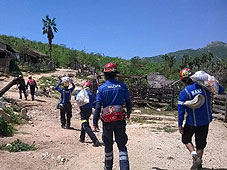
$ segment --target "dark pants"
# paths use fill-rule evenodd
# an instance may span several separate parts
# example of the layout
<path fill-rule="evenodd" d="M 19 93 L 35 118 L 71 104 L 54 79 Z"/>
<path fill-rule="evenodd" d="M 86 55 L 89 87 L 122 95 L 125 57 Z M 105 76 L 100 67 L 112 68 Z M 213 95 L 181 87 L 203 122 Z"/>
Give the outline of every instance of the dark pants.
<path fill-rule="evenodd" d="M 19 86 L 19 89 L 20 99 L 22 99 L 22 91 L 24 94 L 25 99 L 27 99 L 26 90 L 25 86 Z"/>
<path fill-rule="evenodd" d="M 30 91 L 32 99 L 33 101 L 34 99 L 35 89 L 35 85 L 30 85 Z"/>
<path fill-rule="evenodd" d="M 206 147 L 207 141 L 207 137 L 209 129 L 209 124 L 204 126 L 200 126 L 198 127 L 192 126 L 185 124 L 184 129 L 184 134 L 182 136 L 182 142 L 185 144 L 192 143 L 192 137 L 195 133 L 195 140 L 196 148 L 199 149 L 204 149 Z"/>
<path fill-rule="evenodd" d="M 89 124 L 89 118 L 92 113 L 92 108 L 84 108 L 80 107 L 80 112 L 82 124 L 81 125 L 81 130 L 80 139 L 83 143 L 85 139 L 85 133 L 87 133 L 90 138 L 93 142 L 94 144 L 97 140 L 97 139 L 96 135 L 93 132 Z"/>
<path fill-rule="evenodd" d="M 71 103 L 64 103 L 66 104 L 61 104 L 63 105 L 60 109 L 60 117 L 62 126 L 63 126 L 67 125 L 65 126 L 70 127 L 70 122 L 72 115 L 72 107 Z M 65 117 L 66 114 L 66 119 Z"/>
<path fill-rule="evenodd" d="M 113 134 L 114 132 L 116 142 L 119 150 L 119 158 L 120 170 L 129 170 L 129 163 L 127 149 L 126 145 L 128 140 L 128 138 L 126 132 L 126 121 L 124 120 L 120 121 L 119 121 L 108 123 L 103 122 L 103 134 L 102 136 L 105 147 L 105 165 L 104 169 L 107 170 L 112 170 L 113 162 Z"/>

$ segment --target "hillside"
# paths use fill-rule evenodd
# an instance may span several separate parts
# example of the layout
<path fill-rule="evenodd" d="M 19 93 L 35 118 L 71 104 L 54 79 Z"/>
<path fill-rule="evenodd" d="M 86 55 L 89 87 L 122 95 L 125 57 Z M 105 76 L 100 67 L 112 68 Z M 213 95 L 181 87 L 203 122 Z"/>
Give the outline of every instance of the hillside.
<path fill-rule="evenodd" d="M 202 55 L 204 53 L 211 52 L 215 56 L 222 59 L 227 59 L 227 43 L 222 42 L 218 41 L 214 41 L 210 43 L 203 48 L 193 49 L 177 50 L 179 51 L 168 53 L 167 55 L 171 56 L 175 56 L 177 60 L 182 58 L 185 54 L 186 55 L 194 57 Z M 142 59 L 146 61 L 154 62 L 158 62 L 161 61 L 162 57 L 162 55 L 157 55 L 159 56 L 147 57 L 143 57 Z"/>

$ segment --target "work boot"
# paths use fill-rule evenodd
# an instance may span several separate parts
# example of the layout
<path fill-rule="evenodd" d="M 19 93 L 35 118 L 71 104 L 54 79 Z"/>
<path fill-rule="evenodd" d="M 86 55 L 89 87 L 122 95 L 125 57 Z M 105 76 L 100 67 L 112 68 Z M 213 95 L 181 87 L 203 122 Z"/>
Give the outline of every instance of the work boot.
<path fill-rule="evenodd" d="M 194 155 L 196 156 L 193 156 L 193 164 L 190 170 L 199 170 L 200 168 L 201 166 L 202 168 L 202 161 L 198 155 Z"/>
<path fill-rule="evenodd" d="M 79 142 L 84 143 L 84 140 L 80 139 L 79 138 Z"/>
<path fill-rule="evenodd" d="M 63 128 L 65 128 L 65 125 L 63 124 L 60 126 Z"/>
<path fill-rule="evenodd" d="M 97 139 L 93 144 L 94 147 L 97 147 L 102 146 L 102 145 Z"/>

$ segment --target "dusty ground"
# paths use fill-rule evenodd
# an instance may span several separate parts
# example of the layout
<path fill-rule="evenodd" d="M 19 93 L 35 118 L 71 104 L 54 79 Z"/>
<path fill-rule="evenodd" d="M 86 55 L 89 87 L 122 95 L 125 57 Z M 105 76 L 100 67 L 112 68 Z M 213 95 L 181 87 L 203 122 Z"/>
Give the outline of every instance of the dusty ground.
<path fill-rule="evenodd" d="M 72 124 L 73 130 L 62 129 L 60 125 L 59 110 L 56 109 L 56 105 L 57 99 L 38 96 L 34 102 L 29 96 L 28 101 L 18 99 L 19 97 L 18 90 L 13 86 L 3 97 L 12 98 L 27 108 L 32 116 L 32 122 L 17 126 L 18 132 L 12 137 L 8 137 L 0 138 L 0 144 L 10 143 L 16 139 L 19 139 L 26 143 L 31 144 L 34 142 L 40 148 L 35 151 L 12 153 L 0 150 L 0 170 L 66 170 L 103 170 L 104 147 L 93 147 L 89 138 L 85 138 L 87 143 L 83 144 L 78 141 L 80 132 L 80 124 L 78 108 L 72 99 L 73 111 Z M 129 122 L 127 126 L 128 142 L 128 148 L 131 170 L 185 170 L 190 168 L 192 161 L 190 155 L 180 140 L 180 135 L 178 131 L 172 132 L 165 132 L 177 129 L 177 119 L 172 112 L 165 112 L 165 115 L 161 115 L 162 112 L 155 112 L 151 110 L 143 110 L 142 113 L 133 113 L 134 122 Z M 221 121 L 215 120 L 211 124 L 208 139 L 208 143 L 204 155 L 203 165 L 208 169 L 227 169 L 227 125 Z M 114 143 L 114 153 L 115 157 L 113 170 L 119 169 L 118 162 L 118 153 L 116 145 Z M 45 76 L 57 75 L 72 72 L 69 70 L 59 70 L 54 73 L 47 73 Z M 0 89 L 12 78 L 9 78 L 5 81 L 0 82 Z M 96 132 L 97 136 L 101 141 L 101 132 Z M 149 121 L 145 122 L 139 117 L 146 117 Z M 37 79 L 44 74 L 32 76 Z M 60 159 L 65 160 L 65 162 L 60 161 Z"/>

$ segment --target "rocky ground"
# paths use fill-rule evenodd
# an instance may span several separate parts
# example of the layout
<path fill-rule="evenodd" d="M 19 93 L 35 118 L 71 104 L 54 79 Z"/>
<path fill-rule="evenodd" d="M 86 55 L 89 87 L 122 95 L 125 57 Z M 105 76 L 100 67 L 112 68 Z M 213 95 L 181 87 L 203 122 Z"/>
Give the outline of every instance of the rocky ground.
<path fill-rule="evenodd" d="M 28 109 L 28 112 L 32 117 L 31 121 L 17 126 L 17 133 L 12 137 L 0 137 L 0 144 L 12 143 L 15 139 L 19 139 L 26 143 L 31 144 L 34 142 L 39 149 L 35 151 L 11 153 L 7 151 L 0 150 L 0 169 L 3 170 L 103 170 L 104 147 L 93 147 L 90 139 L 86 137 L 86 143 L 79 143 L 80 127 L 79 110 L 74 100 L 72 100 L 73 105 L 72 130 L 62 129 L 60 123 L 59 110 L 56 109 L 56 104 L 58 99 L 41 96 L 36 97 L 35 101 L 31 101 L 30 95 L 27 101 L 19 99 L 18 89 L 13 87 L 3 96 L 14 99 L 17 103 Z M 145 109 L 140 110 L 135 108 L 130 121 L 128 121 L 127 132 L 129 140 L 127 145 L 129 154 L 130 164 L 132 170 L 185 170 L 190 169 L 192 161 L 189 153 L 181 142 L 181 137 L 177 129 L 177 121 L 176 112 L 160 111 Z M 208 143 L 204 155 L 203 164 L 206 170 L 212 169 L 221 170 L 227 169 L 227 124 L 222 121 L 214 120 L 210 126 L 210 131 L 208 137 Z M 32 76 L 36 79 L 42 76 L 61 75 L 75 72 L 71 70 L 61 69 L 53 73 L 39 74 Z M 114 144 L 114 170 L 119 169 L 118 160 L 118 152 L 116 144 Z M 13 77 L 9 77 L 0 82 L 0 89 L 10 81 Z M 101 141 L 101 131 L 95 133 Z M 78 85 L 77 89 L 81 88 Z"/>

